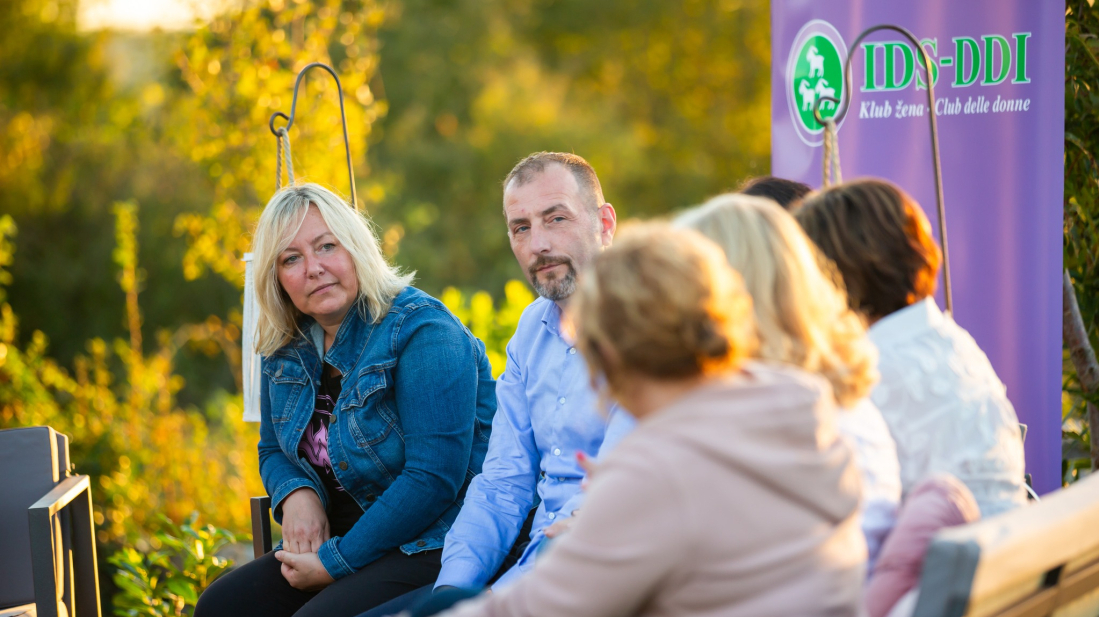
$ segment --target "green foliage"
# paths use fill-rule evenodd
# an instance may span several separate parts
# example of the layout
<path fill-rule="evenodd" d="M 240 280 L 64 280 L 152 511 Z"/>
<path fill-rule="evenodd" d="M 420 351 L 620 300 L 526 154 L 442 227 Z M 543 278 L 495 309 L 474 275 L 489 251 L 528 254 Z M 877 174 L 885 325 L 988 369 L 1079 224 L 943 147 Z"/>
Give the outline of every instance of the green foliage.
<path fill-rule="evenodd" d="M 4 64 L 0 77 L 0 212 L 11 213 L 20 229 L 20 258 L 12 264 L 9 301 L 23 323 L 18 343 L 27 345 L 36 330 L 51 337 L 50 356 L 68 367 L 92 338 L 114 339 L 133 331 L 127 305 L 116 300 L 112 203 L 141 203 L 142 324 L 151 332 L 206 324 L 175 355 L 177 372 L 187 379 L 176 395 L 183 404 L 205 408 L 213 392 L 238 389 L 241 264 L 258 211 L 275 189 L 274 139 L 265 127 L 272 111 L 288 111 L 296 71 L 310 61 L 330 62 L 341 76 L 360 200 L 375 221 L 386 255 L 418 274 L 417 285 L 436 295 L 449 285 L 503 299 L 506 281 L 521 277 L 509 250 L 500 210 L 500 180 L 519 157 L 539 149 L 560 149 L 582 153 L 599 168 L 607 196 L 622 216 L 668 212 L 734 185 L 746 174 L 766 172 L 769 146 L 767 4 L 761 0 L 628 1 L 464 0 L 445 4 L 429 0 L 258 0 L 236 4 L 190 33 L 82 33 L 75 28 L 76 0 L 13 0 L 0 5 Z M 319 181 L 347 193 L 337 100 L 330 76 L 318 70 L 305 80 L 292 131 L 297 177 Z M 142 338 L 143 352 L 152 353 L 156 337 Z"/>
<path fill-rule="evenodd" d="M 200 527 L 196 525 L 197 513 L 188 517 L 183 524 L 177 525 L 165 517 L 160 517 L 163 528 L 151 537 L 154 550 L 143 553 L 131 548 L 124 548 L 112 555 L 108 561 L 115 569 L 112 579 L 120 590 L 114 597 L 114 614 L 119 617 L 191 615 L 202 592 L 233 565 L 231 560 L 217 556 L 217 552 L 230 543 L 246 541 L 245 537 L 208 525 Z"/>
<path fill-rule="evenodd" d="M 737 184 L 745 175 L 765 172 L 769 155 L 769 49 L 766 3 L 695 0 L 683 3 L 624 1 L 465 0 L 460 2 L 347 0 L 304 3 L 264 0 L 216 19 L 187 38 L 176 60 L 183 89 L 172 94 L 175 142 L 209 175 L 217 193 L 209 211 L 179 216 L 175 230 L 189 241 L 183 268 L 190 279 L 212 270 L 238 285 L 249 229 L 274 187 L 274 139 L 265 128 L 269 113 L 288 110 L 295 72 L 311 60 L 329 61 L 338 68 L 345 87 L 353 159 L 358 163 L 359 195 L 377 224 L 386 254 L 417 273 L 420 285 L 433 294 L 450 285 L 502 293 L 505 282 L 517 276 L 500 213 L 500 181 L 517 159 L 535 150 L 573 150 L 590 159 L 599 171 L 606 195 L 622 215 L 662 214 Z M 330 78 L 320 73 L 308 82 L 291 135 L 298 174 L 346 191 L 342 141 Z"/>
<path fill-rule="evenodd" d="M 173 145 L 203 170 L 214 187 L 214 202 L 206 212 L 183 214 L 175 221 L 175 233 L 186 236 L 189 248 L 182 262 L 187 279 L 195 279 L 209 269 L 237 285 L 243 285 L 242 254 L 248 250 L 252 225 L 275 188 L 275 139 L 268 129 L 268 117 L 277 110 L 289 113 L 294 82 L 299 71 L 310 62 L 323 62 L 336 67 L 344 91 L 351 150 L 361 175 L 365 175 L 364 153 L 372 122 L 385 111 L 385 104 L 375 100 L 369 84 L 378 64 L 375 32 L 386 17 L 382 6 L 373 0 L 321 0 L 306 3 L 264 0 L 225 13 L 188 36 L 174 58 L 184 88 L 172 94 L 172 119 L 169 132 Z M 338 98 L 331 76 L 318 69 L 302 85 L 295 122 L 289 133 L 293 146 L 296 177 L 323 183 L 349 195 Z"/>
<path fill-rule="evenodd" d="M 4 215 L 0 217 L 0 304 L 6 300 L 6 293 L 5 288 L 12 283 L 11 273 L 9 269 L 13 261 L 14 249 L 12 239 L 16 233 L 16 226 L 13 219 L 10 215 Z"/>
<path fill-rule="evenodd" d="M 216 524 L 236 529 L 248 528 L 247 496 L 261 493 L 254 447 L 258 438 L 256 426 L 243 424 L 240 396 L 222 394 L 210 397 L 206 413 L 179 408 L 174 397 L 184 382 L 174 369 L 174 357 L 201 324 L 173 333 L 160 332 L 155 353 L 146 354 L 141 351 L 141 319 L 138 303 L 137 220 L 135 203 L 116 207 L 118 245 L 115 255 L 124 292 L 115 301 L 126 300 L 131 340 L 116 339 L 112 344 L 99 338 L 88 341 L 85 354 L 77 355 L 71 372 L 48 356 L 48 340 L 42 332 L 34 332 L 26 346 L 18 342 L 18 319 L 9 304 L 0 302 L 0 428 L 47 424 L 70 436 L 77 472 L 92 475 L 94 514 L 99 542 L 110 545 L 145 545 L 149 531 L 156 528 L 159 512 L 179 520 L 196 509 Z M 13 226 L 8 217 L 0 218 L 0 264 L 11 263 Z"/>
<path fill-rule="evenodd" d="M 1099 152 L 1099 26 L 1099 10 L 1085 0 L 1073 0 L 1068 3 L 1066 16 L 1065 143 L 1064 263 L 1070 274 L 1092 346 L 1099 348 L 1099 332 L 1096 328 L 1096 319 L 1099 315 L 1099 166 L 1095 155 Z M 1086 397 L 1082 391 L 1073 366 L 1066 353 L 1063 374 L 1064 403 L 1063 408 L 1064 461 L 1063 468 L 1066 483 L 1076 479 L 1080 471 L 1090 468 L 1089 450 L 1091 438 L 1086 415 L 1086 403 L 1099 404 L 1095 397 Z"/>
<path fill-rule="evenodd" d="M 767 173 L 770 153 L 770 54 L 768 3 L 760 1 L 562 0 L 470 0 L 442 3 L 431 0 L 404 0 L 392 5 L 392 16 L 379 31 L 380 67 L 388 113 L 372 126 L 370 151 L 372 217 L 400 243 L 394 256 L 401 265 L 417 271 L 421 286 L 432 293 L 448 285 L 487 290 L 498 298 L 507 280 L 522 277 L 510 252 L 501 211 L 501 180 L 518 159 L 538 150 L 562 150 L 582 154 L 597 168 L 606 197 L 623 217 L 665 214 L 737 185 L 747 175 Z"/>
<path fill-rule="evenodd" d="M 5 31 L 0 46 L 0 213 L 9 214 L 19 228 L 19 257 L 11 265 L 6 297 L 21 324 L 18 344 L 29 345 L 36 330 L 50 336 L 50 357 L 69 367 L 77 355 L 85 355 L 88 339 L 124 336 L 129 329 L 125 303 L 117 302 L 118 289 L 111 255 L 115 245 L 112 203 L 131 200 L 142 204 L 141 261 L 148 274 L 143 292 L 144 318 L 151 332 L 205 321 L 211 314 L 229 326 L 240 305 L 239 289 L 218 277 L 189 283 L 179 265 L 187 248 L 185 239 L 172 237 L 173 222 L 181 212 L 210 209 L 214 188 L 185 152 L 170 142 L 167 127 L 177 120 L 170 95 L 181 88 L 174 78 L 171 58 L 182 37 L 173 33 L 142 35 L 80 32 L 76 27 L 77 0 L 6 0 L 0 3 L 0 23 Z M 176 359 L 192 390 L 179 393 L 188 403 L 204 407 L 212 392 L 235 387 L 230 364 L 204 342 L 186 345 Z"/>

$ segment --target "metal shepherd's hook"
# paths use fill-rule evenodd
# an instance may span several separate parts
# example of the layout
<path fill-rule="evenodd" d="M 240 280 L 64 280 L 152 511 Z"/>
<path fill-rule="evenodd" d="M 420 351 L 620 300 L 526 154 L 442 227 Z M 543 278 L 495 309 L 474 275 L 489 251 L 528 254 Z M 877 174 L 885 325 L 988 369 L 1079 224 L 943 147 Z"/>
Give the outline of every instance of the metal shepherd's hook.
<path fill-rule="evenodd" d="M 925 67 L 934 175 L 941 249 L 943 257 L 943 288 L 946 311 L 951 314 L 953 309 L 949 262 L 947 235 L 937 122 L 934 101 L 934 86 L 930 68 L 932 64 L 928 53 L 912 33 L 903 27 L 889 24 L 882 24 L 870 28 L 862 32 L 849 47 L 844 68 L 844 101 L 831 96 L 821 96 L 814 102 L 813 113 L 815 120 L 822 126 L 827 126 L 829 122 L 838 124 L 845 116 L 849 109 L 852 95 L 852 61 L 855 51 L 863 40 L 870 35 L 881 30 L 892 30 L 901 34 L 917 49 Z M 820 105 L 824 100 L 840 106 L 832 117 L 826 120 L 820 115 Z M 826 160 L 824 165 L 831 165 L 831 161 Z M 838 167 L 838 153 L 835 158 Z"/>
<path fill-rule="evenodd" d="M 245 264 L 243 323 L 241 342 L 242 348 L 242 384 L 244 408 L 244 421 L 260 422 L 261 359 L 254 346 L 258 315 L 255 288 L 252 253 L 245 253 L 243 260 Z M 294 174 L 290 147 L 289 130 L 294 123 L 300 85 L 306 73 L 313 68 L 323 68 L 335 79 L 339 100 L 352 207 L 358 210 L 358 204 L 343 97 L 342 85 L 335 71 L 324 63 L 311 63 L 303 68 L 297 76 L 294 87 L 290 116 L 278 111 L 270 117 L 269 128 L 276 139 L 276 188 L 282 188 L 282 165 L 285 161 L 289 184 L 294 184 Z M 279 116 L 287 121 L 286 126 L 275 128 L 275 121 Z"/>
<path fill-rule="evenodd" d="M 281 169 L 283 144 L 285 139 L 285 156 L 289 181 L 293 183 L 293 173 L 288 134 L 295 120 L 299 88 L 306 73 L 314 68 L 322 68 L 332 76 L 336 83 L 339 101 L 347 168 L 349 179 L 351 203 L 354 208 L 358 209 L 357 193 L 354 176 L 343 95 L 342 86 L 336 72 L 328 65 L 318 62 L 314 62 L 304 67 L 297 75 L 293 91 L 291 110 L 289 116 L 280 111 L 271 115 L 269 122 L 269 128 L 272 134 L 276 137 L 278 154 L 276 159 L 277 177 L 277 184 L 281 186 Z M 287 121 L 286 126 L 275 128 L 275 121 L 279 116 Z"/>

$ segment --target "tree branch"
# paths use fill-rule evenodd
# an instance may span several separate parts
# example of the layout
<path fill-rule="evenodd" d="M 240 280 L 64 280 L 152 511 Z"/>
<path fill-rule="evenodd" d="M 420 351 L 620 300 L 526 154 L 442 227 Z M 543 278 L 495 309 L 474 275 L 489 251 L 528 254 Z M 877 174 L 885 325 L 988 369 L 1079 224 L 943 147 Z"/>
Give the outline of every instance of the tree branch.
<path fill-rule="evenodd" d="M 1084 393 L 1090 396 L 1099 393 L 1099 364 L 1094 350 L 1090 343 L 1077 301 L 1075 291 L 1067 269 L 1063 273 L 1063 338 Z M 1090 451 L 1093 470 L 1099 469 L 1099 408 L 1089 401 L 1087 407 L 1091 446 Z"/>

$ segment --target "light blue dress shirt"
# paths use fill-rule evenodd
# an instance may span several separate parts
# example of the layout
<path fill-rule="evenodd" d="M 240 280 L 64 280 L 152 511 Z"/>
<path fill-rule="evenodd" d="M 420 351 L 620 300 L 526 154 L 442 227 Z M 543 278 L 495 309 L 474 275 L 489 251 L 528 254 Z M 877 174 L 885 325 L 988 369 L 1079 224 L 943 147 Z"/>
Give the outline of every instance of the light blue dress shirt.
<path fill-rule="evenodd" d="M 531 541 L 518 563 L 495 582 L 495 587 L 506 585 L 531 568 L 546 527 L 578 510 L 582 500 L 581 481 L 585 474 L 576 459 L 577 451 L 595 457 L 602 456 L 634 427 L 634 419 L 615 405 L 608 414 L 601 413 L 598 395 L 592 390 L 587 367 L 577 349 L 560 332 L 561 311 L 555 303 L 541 297 L 526 308 L 507 347 L 507 365 L 496 386 L 497 408 L 482 472 L 471 481 L 461 510 L 445 540 L 441 571 L 435 586 L 483 587 L 501 566 L 536 500 L 540 498 L 531 533 Z"/>

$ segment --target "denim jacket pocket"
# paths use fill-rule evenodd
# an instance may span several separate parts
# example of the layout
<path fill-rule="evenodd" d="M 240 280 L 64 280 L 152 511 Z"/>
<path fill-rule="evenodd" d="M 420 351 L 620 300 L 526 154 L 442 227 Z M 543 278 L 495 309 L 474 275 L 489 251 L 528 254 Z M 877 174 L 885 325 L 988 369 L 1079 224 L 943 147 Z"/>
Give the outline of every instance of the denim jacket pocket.
<path fill-rule="evenodd" d="M 353 438 L 359 447 L 369 446 L 384 440 L 393 428 L 395 420 L 390 414 L 384 411 L 382 400 L 388 383 L 384 366 L 365 367 L 359 374 L 353 389 L 349 392 L 345 403 L 349 426 Z"/>
<path fill-rule="evenodd" d="M 263 370 L 270 382 L 269 390 L 271 399 L 271 415 L 273 423 L 279 423 L 290 419 L 298 400 L 309 381 L 304 369 L 299 363 L 289 358 L 281 358 L 277 360 L 268 362 L 264 364 Z"/>

